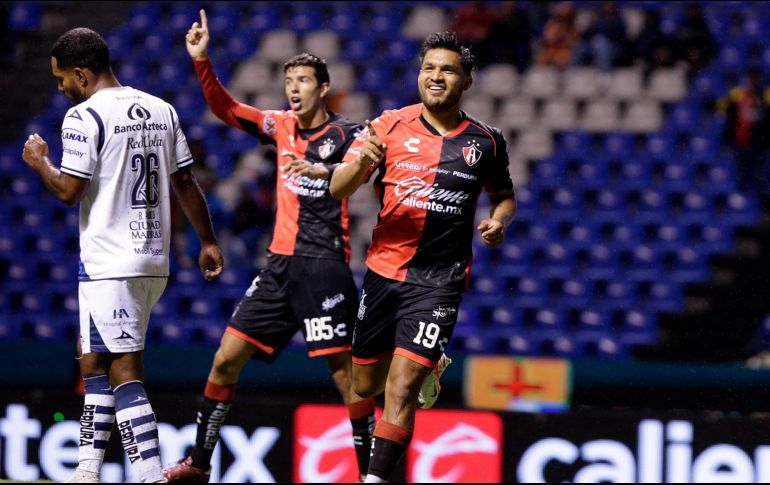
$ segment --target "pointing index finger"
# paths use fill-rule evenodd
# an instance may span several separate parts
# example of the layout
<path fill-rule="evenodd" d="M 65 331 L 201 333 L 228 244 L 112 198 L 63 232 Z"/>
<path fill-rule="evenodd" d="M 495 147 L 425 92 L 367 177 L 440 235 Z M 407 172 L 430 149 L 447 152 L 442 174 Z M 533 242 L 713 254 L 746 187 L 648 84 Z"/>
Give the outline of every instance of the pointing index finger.
<path fill-rule="evenodd" d="M 366 120 L 366 125 L 367 129 L 369 132 L 370 136 L 377 136 L 376 130 L 375 129 L 371 122 L 372 121 Z"/>
<path fill-rule="evenodd" d="M 207 16 L 205 10 L 206 9 L 200 9 L 201 24 L 201 28 L 205 30 L 207 30 Z"/>

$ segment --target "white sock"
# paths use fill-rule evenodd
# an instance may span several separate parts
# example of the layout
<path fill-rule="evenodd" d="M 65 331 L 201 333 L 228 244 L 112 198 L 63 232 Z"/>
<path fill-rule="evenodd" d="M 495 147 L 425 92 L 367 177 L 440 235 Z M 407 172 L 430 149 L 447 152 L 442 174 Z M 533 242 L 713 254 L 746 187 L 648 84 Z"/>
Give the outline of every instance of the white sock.
<path fill-rule="evenodd" d="M 367 474 L 365 478 L 364 483 L 385 483 L 385 480 L 375 475 L 369 474 Z"/>
<path fill-rule="evenodd" d="M 85 386 L 85 394 L 83 411 L 80 421 L 80 427 L 78 461 L 78 468 L 90 472 L 99 474 L 115 419 L 115 399 L 106 374 L 101 374 L 84 378 Z"/>
<path fill-rule="evenodd" d="M 159 453 L 157 422 L 141 381 L 131 381 L 118 386 L 115 390 L 117 428 L 121 438 L 121 442 L 137 477 L 141 483 L 152 483 L 164 480 Z"/>

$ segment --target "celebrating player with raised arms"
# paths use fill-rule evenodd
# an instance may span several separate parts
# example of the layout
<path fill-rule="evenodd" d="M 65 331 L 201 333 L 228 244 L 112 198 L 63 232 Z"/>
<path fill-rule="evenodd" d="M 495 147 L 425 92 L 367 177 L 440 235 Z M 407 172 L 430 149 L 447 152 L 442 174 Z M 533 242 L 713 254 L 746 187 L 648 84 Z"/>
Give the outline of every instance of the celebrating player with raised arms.
<path fill-rule="evenodd" d="M 334 199 L 328 192 L 329 178 L 361 127 L 326 108 L 326 96 L 331 85 L 325 61 L 306 52 L 291 58 L 284 64 L 284 87 L 290 111 L 266 111 L 235 101 L 217 79 L 207 52 L 209 35 L 205 10 L 200 10 L 201 21 L 193 24 L 186 36 L 187 49 L 193 61 L 209 106 L 214 114 L 230 125 L 276 144 L 278 157 L 277 208 L 273 238 L 268 251 L 267 264 L 249 287 L 230 320 L 215 356 L 198 412 L 196 444 L 191 454 L 164 472 L 169 481 L 208 481 L 212 453 L 219 436 L 219 430 L 231 408 L 240 371 L 251 358 L 272 363 L 299 329 L 303 332 L 310 357 L 323 356 L 326 360 L 337 388 L 348 408 L 360 472 L 365 475 L 368 465 L 371 432 L 374 421 L 374 402 L 372 398 L 361 399 L 351 388 L 351 344 L 358 293 L 348 265 L 349 257 L 347 202 Z"/>

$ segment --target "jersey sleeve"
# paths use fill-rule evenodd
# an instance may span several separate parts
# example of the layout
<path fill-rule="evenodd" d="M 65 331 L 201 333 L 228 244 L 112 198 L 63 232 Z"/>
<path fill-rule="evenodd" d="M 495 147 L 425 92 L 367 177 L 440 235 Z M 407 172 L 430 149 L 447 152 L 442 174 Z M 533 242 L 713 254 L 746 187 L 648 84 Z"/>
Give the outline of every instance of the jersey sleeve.
<path fill-rule="evenodd" d="M 358 131 L 343 158 L 342 163 L 349 163 L 356 160 L 360 153 L 362 145 L 367 141 L 370 136 L 368 127 L 364 127 Z M 387 145 L 386 139 L 389 129 L 389 117 L 387 111 L 373 121 L 371 123 L 377 133 L 377 136 Z M 365 180 L 368 181 L 371 175 L 380 165 L 384 159 L 372 165 L 366 172 Z"/>
<path fill-rule="evenodd" d="M 69 110 L 63 121 L 61 133 L 63 150 L 60 171 L 69 175 L 82 179 L 88 180 L 92 178 L 98 162 L 100 148 L 99 144 L 104 135 L 101 131 L 103 127 L 81 107 L 76 106 Z"/>
<path fill-rule="evenodd" d="M 193 61 L 195 69 L 200 81 L 207 102 L 212 112 L 223 121 L 232 126 L 240 129 L 256 137 L 267 137 L 275 140 L 278 119 L 282 116 L 283 112 L 267 110 L 263 111 L 235 100 L 221 83 L 217 77 L 210 60 L 206 59 L 202 61 Z"/>
<path fill-rule="evenodd" d="M 194 161 L 187 142 L 186 137 L 183 131 L 177 114 L 174 108 L 170 104 L 169 107 L 172 120 L 174 136 L 174 145 L 173 145 L 175 164 L 170 167 L 169 173 L 175 173 L 179 168 L 183 168 L 192 165 Z"/>
<path fill-rule="evenodd" d="M 509 169 L 509 155 L 506 141 L 502 134 L 495 131 L 493 135 L 496 147 L 494 156 L 491 163 L 484 169 L 484 188 L 489 192 L 499 192 L 513 189 L 513 185 Z"/>

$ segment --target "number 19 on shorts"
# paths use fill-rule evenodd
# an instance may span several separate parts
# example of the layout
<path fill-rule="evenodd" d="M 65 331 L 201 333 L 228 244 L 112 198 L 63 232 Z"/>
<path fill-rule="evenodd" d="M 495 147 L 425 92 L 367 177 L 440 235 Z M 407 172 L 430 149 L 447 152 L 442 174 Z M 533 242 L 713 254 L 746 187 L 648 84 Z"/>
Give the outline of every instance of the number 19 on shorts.
<path fill-rule="evenodd" d="M 439 341 L 438 339 L 440 332 L 440 327 L 435 323 L 426 323 L 422 321 L 419 321 L 419 329 L 417 335 L 413 340 L 413 343 L 424 346 L 429 349 L 433 349 L 438 342 L 440 348 L 443 352 L 448 342 L 448 338 L 444 338 Z"/>

